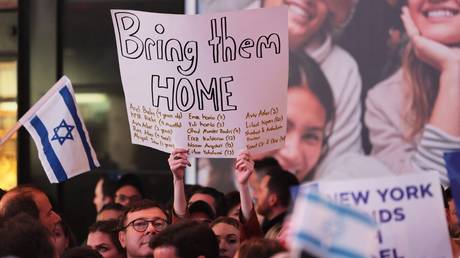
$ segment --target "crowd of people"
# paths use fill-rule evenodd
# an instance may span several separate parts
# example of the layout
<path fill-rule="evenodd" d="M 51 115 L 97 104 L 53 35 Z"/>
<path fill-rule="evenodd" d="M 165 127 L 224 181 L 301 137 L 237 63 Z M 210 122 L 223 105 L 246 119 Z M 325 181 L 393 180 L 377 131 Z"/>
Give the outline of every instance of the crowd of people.
<path fill-rule="evenodd" d="M 234 174 L 239 190 L 225 194 L 213 188 L 196 185 L 188 185 L 184 183 L 185 168 L 190 165 L 187 149 L 175 149 L 168 160 L 174 184 L 174 192 L 171 203 L 162 204 L 143 195 L 143 185 L 139 178 L 133 174 L 127 174 L 116 180 L 106 175 L 102 175 L 95 186 L 93 203 L 97 213 L 96 221 L 88 228 L 86 238 L 82 244 L 76 241 L 71 229 L 53 208 L 46 194 L 36 186 L 22 185 L 5 192 L 0 201 L 0 257 L 39 258 L 55 258 L 59 257 L 80 258 L 94 257 L 115 258 L 153 257 L 158 258 L 215 258 L 290 257 L 288 233 L 290 224 L 289 213 L 292 204 L 291 189 L 299 185 L 297 178 L 291 173 L 284 170 L 273 157 L 255 161 L 247 151 L 242 151 L 235 161 Z M 456 256 L 460 253 L 460 246 L 457 242 L 460 236 L 460 228 L 451 192 L 448 188 L 445 192 L 444 204 L 453 251 Z M 299 257 L 318 257 L 305 251 Z"/>
<path fill-rule="evenodd" d="M 241 258 L 290 257 L 287 235 L 289 220 L 288 215 L 292 202 L 290 189 L 310 180 L 334 180 L 395 175 L 436 171 L 443 186 L 449 187 L 449 180 L 443 158 L 444 153 L 460 150 L 460 104 L 460 0 L 408 0 L 402 11 L 402 18 L 409 41 L 405 42 L 400 68 L 369 91 L 363 108 L 361 104 L 362 86 L 360 70 L 352 56 L 336 44 L 343 28 L 350 20 L 357 0 L 267 0 L 254 2 L 252 6 L 266 7 L 286 4 L 289 8 L 289 21 L 288 26 L 290 50 L 286 142 L 283 148 L 265 153 L 251 153 L 243 149 L 232 164 L 231 172 L 237 191 L 223 193 L 213 187 L 185 184 L 186 168 L 191 165 L 186 148 L 175 148 L 168 159 L 174 188 L 170 203 L 157 203 L 154 196 L 145 196 L 143 183 L 132 173 L 115 180 L 105 174 L 96 184 L 93 202 L 97 213 L 96 221 L 88 229 L 86 240 L 82 243 L 77 242 L 64 218 L 55 212 L 46 194 L 36 186 L 22 185 L 8 191 L 0 198 L 0 257 L 93 257 L 132 258 L 136 257 L 173 258 Z M 460 228 L 450 190 L 445 191 L 445 207 L 454 258 L 460 255 Z M 361 144 L 362 114 L 369 133 L 372 149 L 369 155 L 365 155 Z M 316 257 L 306 251 L 300 257 Z"/>
<path fill-rule="evenodd" d="M 93 203 L 98 213 L 95 223 L 89 227 L 87 237 L 83 244 L 77 243 L 70 229 L 65 222 L 54 210 L 46 194 L 37 187 L 27 185 L 19 186 L 5 193 L 0 201 L 0 257 L 62 257 L 155 257 L 252 257 L 256 253 L 262 254 L 266 257 L 286 251 L 286 246 L 281 242 L 283 221 L 286 216 L 291 201 L 290 188 L 299 184 L 295 176 L 281 168 L 274 159 L 266 159 L 258 162 L 257 173 L 254 167 L 255 162 L 247 151 L 242 152 L 237 159 L 234 171 L 240 188 L 240 192 L 232 192 L 225 195 L 214 188 L 183 184 L 185 169 L 190 163 L 187 158 L 187 149 L 177 149 L 170 155 L 169 164 L 174 180 L 174 193 L 172 205 L 158 203 L 144 196 L 142 182 L 134 174 L 126 174 L 116 181 L 107 176 L 101 177 L 96 185 Z M 249 177 L 257 177 L 256 173 L 261 174 L 254 205 L 249 189 Z M 258 215 L 262 218 L 260 225 Z"/>

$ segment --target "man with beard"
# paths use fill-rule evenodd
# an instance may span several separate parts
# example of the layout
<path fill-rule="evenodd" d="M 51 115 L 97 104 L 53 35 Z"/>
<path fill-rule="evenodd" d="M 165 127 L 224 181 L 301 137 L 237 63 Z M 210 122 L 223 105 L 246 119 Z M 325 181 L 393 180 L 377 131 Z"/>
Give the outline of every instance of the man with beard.
<path fill-rule="evenodd" d="M 150 200 L 145 199 L 134 203 L 130 206 L 127 209 L 123 214 L 120 221 L 121 222 L 119 235 L 118 235 L 121 246 L 126 249 L 126 254 L 127 258 L 148 258 L 152 257 L 152 251 L 149 246 L 149 242 L 152 237 L 167 227 L 170 220 L 165 209 L 158 204 Z"/>
<path fill-rule="evenodd" d="M 5 194 L 0 201 L 0 216 L 7 217 L 12 217 L 17 214 L 24 212 L 35 218 L 52 234 L 54 233 L 56 226 L 61 220 L 60 216 L 54 212 L 53 208 L 46 194 L 41 190 L 32 186 L 19 186 L 12 189 Z"/>
<path fill-rule="evenodd" d="M 290 188 L 299 184 L 297 178 L 292 174 L 281 169 L 281 167 L 273 165 L 269 167 L 263 168 L 266 172 L 261 181 L 260 186 L 256 194 L 256 212 L 263 216 L 262 230 L 266 238 L 277 239 L 291 200 L 290 192 Z"/>

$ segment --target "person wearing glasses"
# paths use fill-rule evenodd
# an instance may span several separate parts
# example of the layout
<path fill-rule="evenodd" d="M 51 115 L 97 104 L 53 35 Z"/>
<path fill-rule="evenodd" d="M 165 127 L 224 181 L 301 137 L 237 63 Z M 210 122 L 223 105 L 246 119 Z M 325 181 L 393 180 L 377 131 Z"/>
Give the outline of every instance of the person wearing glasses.
<path fill-rule="evenodd" d="M 126 207 L 144 198 L 144 192 L 142 183 L 140 178 L 134 174 L 125 174 L 119 179 L 115 193 L 114 202 Z"/>
<path fill-rule="evenodd" d="M 165 209 L 159 204 L 147 199 L 144 199 L 129 206 L 120 219 L 120 229 L 118 237 L 121 245 L 126 251 L 127 258 L 132 258 L 151 257 L 152 251 L 149 247 L 149 242 L 152 237 L 167 227 L 170 223 L 170 219 Z"/>

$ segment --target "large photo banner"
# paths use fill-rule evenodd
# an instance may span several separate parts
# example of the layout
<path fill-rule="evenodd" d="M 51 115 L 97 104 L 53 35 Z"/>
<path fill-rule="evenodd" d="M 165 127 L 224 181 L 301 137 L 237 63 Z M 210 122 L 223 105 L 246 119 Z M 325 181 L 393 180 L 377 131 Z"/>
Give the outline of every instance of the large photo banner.
<path fill-rule="evenodd" d="M 178 147 L 189 149 L 190 157 L 236 157 L 241 149 L 247 149 L 253 153 L 273 150 L 283 146 L 286 133 L 286 108 L 288 68 L 287 7 L 275 8 L 194 16 L 163 14 L 126 10 L 111 10 L 116 40 L 119 64 L 129 122 L 132 143 L 151 147 L 162 151 L 169 152 Z"/>
<path fill-rule="evenodd" d="M 333 181 L 322 181 L 310 184 L 301 188 L 300 192 L 307 193 L 315 189 L 322 195 L 335 202 L 356 208 L 369 214 L 379 226 L 379 231 L 376 237 L 379 244 L 379 250 L 372 257 L 422 257 L 431 258 L 452 257 L 447 224 L 443 203 L 439 176 L 433 173 L 427 172 L 394 177 L 382 177 L 377 179 L 368 179 Z"/>

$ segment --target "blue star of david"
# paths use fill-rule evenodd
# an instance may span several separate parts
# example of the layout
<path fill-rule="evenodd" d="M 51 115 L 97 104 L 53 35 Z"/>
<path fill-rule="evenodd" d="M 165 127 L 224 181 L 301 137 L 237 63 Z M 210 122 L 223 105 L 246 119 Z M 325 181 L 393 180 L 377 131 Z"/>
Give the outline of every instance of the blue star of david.
<path fill-rule="evenodd" d="M 68 125 L 64 119 L 63 119 L 61 123 L 56 127 L 53 129 L 54 133 L 54 134 L 51 140 L 58 140 L 58 142 L 62 145 L 67 139 L 70 140 L 74 140 L 72 133 L 71 133 L 75 126 L 69 125 Z M 61 129 L 62 127 L 62 131 Z"/>
<path fill-rule="evenodd" d="M 335 218 L 337 219 L 332 219 L 323 223 L 321 226 L 323 234 L 323 243 L 322 243 L 324 247 L 329 248 L 333 243 L 337 241 L 337 239 L 341 238 L 345 230 L 345 224 L 343 218 Z"/>

